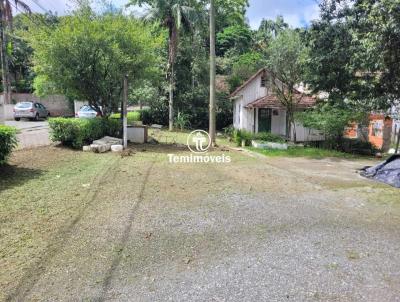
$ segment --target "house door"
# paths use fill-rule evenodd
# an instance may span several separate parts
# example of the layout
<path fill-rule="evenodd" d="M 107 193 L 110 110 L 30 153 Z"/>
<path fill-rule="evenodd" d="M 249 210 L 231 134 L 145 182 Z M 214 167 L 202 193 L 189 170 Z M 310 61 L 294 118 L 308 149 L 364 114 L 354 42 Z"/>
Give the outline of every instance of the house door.
<path fill-rule="evenodd" d="M 271 132 L 271 121 L 272 111 L 271 109 L 261 108 L 258 111 L 258 132 Z"/>

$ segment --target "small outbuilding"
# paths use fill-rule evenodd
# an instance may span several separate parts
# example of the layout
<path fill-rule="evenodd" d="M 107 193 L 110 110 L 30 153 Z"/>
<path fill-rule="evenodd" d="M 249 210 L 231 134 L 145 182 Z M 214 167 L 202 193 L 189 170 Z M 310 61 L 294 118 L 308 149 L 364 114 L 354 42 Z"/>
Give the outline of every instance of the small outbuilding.
<path fill-rule="evenodd" d="M 267 132 L 278 135 L 289 137 L 288 129 L 287 114 L 286 110 L 277 97 L 273 90 L 273 81 L 276 81 L 272 75 L 272 73 L 263 67 L 242 85 L 235 90 L 231 95 L 233 106 L 233 124 L 235 129 L 244 130 L 248 131 L 252 133 Z M 295 128 L 296 136 L 293 130 L 290 134 L 291 141 L 296 137 L 297 142 L 318 141 L 324 140 L 325 136 L 318 130 L 306 128 L 301 123 L 296 122 Z M 293 92 L 296 102 L 296 110 L 301 111 L 314 106 L 316 102 L 316 97 L 310 96 L 295 90 Z"/>

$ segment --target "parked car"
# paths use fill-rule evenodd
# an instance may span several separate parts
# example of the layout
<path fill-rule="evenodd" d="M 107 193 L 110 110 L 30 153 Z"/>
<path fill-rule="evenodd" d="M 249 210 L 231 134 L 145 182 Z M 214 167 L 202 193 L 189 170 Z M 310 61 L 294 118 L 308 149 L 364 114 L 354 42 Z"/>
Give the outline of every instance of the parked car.
<path fill-rule="evenodd" d="M 79 118 L 94 118 L 101 115 L 98 112 L 88 105 L 85 105 L 80 108 L 80 110 L 76 113 L 76 117 Z M 101 111 L 101 108 L 100 109 Z"/>
<path fill-rule="evenodd" d="M 41 118 L 46 118 L 50 116 L 50 112 L 47 110 L 45 106 L 40 103 L 36 102 L 20 102 L 15 105 L 14 110 L 14 118 L 17 122 L 18 121 L 22 118 L 27 118 L 33 120 L 38 120 Z"/>

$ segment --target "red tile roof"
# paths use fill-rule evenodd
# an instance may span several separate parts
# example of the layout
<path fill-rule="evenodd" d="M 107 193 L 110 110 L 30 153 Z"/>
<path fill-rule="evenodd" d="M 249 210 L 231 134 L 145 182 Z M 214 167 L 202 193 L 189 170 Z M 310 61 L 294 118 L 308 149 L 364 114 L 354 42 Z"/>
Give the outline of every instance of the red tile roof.
<path fill-rule="evenodd" d="M 283 109 L 285 108 L 281 103 L 277 97 L 277 96 L 273 95 L 269 95 L 264 97 L 263 97 L 256 100 L 250 103 L 245 107 L 248 108 L 264 108 Z M 306 109 L 304 108 L 309 108 L 315 105 L 316 103 L 316 97 L 303 95 L 301 94 L 295 94 L 294 98 L 297 103 L 296 107 Z"/>

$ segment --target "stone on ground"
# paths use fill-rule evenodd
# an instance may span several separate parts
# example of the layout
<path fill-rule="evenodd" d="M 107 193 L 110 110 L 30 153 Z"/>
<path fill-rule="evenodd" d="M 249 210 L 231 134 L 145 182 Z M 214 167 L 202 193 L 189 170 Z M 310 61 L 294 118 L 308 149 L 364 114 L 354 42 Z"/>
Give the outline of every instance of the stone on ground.
<path fill-rule="evenodd" d="M 119 145 L 119 144 L 117 145 L 112 145 L 111 147 L 111 151 L 114 152 L 122 152 L 123 150 L 123 145 Z"/>

